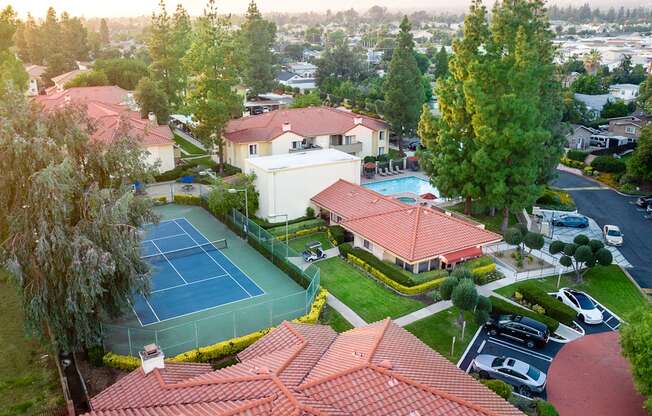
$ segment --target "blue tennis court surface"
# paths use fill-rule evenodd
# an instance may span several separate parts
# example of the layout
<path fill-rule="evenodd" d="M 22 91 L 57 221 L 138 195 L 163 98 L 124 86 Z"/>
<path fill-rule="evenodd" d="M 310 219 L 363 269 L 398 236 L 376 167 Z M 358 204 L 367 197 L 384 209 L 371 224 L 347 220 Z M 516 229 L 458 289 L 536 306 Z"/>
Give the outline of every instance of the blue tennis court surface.
<path fill-rule="evenodd" d="M 222 247 L 211 242 L 186 219 L 182 218 L 145 226 L 145 238 L 141 246 L 142 257 L 152 265 L 151 293 L 148 298 L 136 294 L 133 307 L 142 326 L 186 315 L 230 303 L 261 295 L 265 292 L 221 252 Z"/>

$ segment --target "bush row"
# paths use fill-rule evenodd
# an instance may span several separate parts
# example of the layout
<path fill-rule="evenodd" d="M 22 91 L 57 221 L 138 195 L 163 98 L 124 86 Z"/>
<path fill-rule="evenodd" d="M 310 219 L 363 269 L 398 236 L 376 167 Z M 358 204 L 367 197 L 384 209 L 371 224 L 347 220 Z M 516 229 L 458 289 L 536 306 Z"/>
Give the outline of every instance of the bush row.
<path fill-rule="evenodd" d="M 567 157 L 562 157 L 560 161 L 563 165 L 570 167 L 579 169 L 583 169 L 586 165 L 582 162 L 570 159 Z"/>
<path fill-rule="evenodd" d="M 580 150 L 574 149 L 569 149 L 566 154 L 566 158 L 570 159 L 571 160 L 582 162 L 586 159 L 587 153 Z"/>
<path fill-rule="evenodd" d="M 523 299 L 532 304 L 537 304 L 545 309 L 545 314 L 558 321 L 567 325 L 570 325 L 577 315 L 574 310 L 568 306 L 551 296 L 539 287 L 537 281 L 527 281 L 518 286 L 517 291 L 523 295 Z"/>
<path fill-rule="evenodd" d="M 189 351 L 167 359 L 166 362 L 207 362 L 233 355 L 243 350 L 270 332 L 273 328 L 265 328 L 265 329 L 208 346 Z M 111 353 L 106 353 L 103 358 L 103 364 L 108 367 L 115 368 L 126 371 L 131 371 L 139 367 L 141 363 L 138 357 L 118 355 Z M 301 323 L 316 323 L 326 302 L 328 292 L 322 288 L 318 293 L 313 302 L 309 313 L 292 321 L 294 322 Z"/>
<path fill-rule="evenodd" d="M 302 229 L 293 233 L 288 233 L 287 238 L 288 236 L 288 240 L 290 240 L 307 235 L 313 234 L 318 232 L 323 231 L 324 227 L 320 226 L 306 229 Z M 286 236 L 283 233 L 282 235 L 278 235 L 277 234 L 276 239 L 280 241 L 285 241 Z"/>
<path fill-rule="evenodd" d="M 354 247 L 349 243 L 340 245 L 340 253 L 346 257 L 350 254 L 361 260 L 371 267 L 375 269 L 380 273 L 384 275 L 389 279 L 401 286 L 408 287 L 414 286 L 414 283 L 407 274 L 393 267 L 379 259 L 371 253 L 360 248 Z"/>
<path fill-rule="evenodd" d="M 492 262 L 492 263 L 486 265 L 473 268 L 470 269 L 474 277 L 478 277 L 483 276 L 496 270 L 496 264 Z"/>
<path fill-rule="evenodd" d="M 490 299 L 492 306 L 492 313 L 497 314 L 514 314 L 529 317 L 545 324 L 549 329 L 552 332 L 556 331 L 559 326 L 559 322 L 551 317 L 539 314 L 530 310 L 507 301 L 492 295 Z"/>
<path fill-rule="evenodd" d="M 334 246 L 337 246 L 344 243 L 346 236 L 346 232 L 344 228 L 338 225 L 333 225 L 328 227 L 328 235 L 330 239 Z"/>
<path fill-rule="evenodd" d="M 276 222 L 272 223 L 264 219 L 256 217 L 250 217 L 256 224 L 265 229 L 276 228 L 280 226 L 280 223 Z M 313 216 L 305 216 L 297 218 L 288 221 L 288 225 L 296 224 L 299 223 L 310 220 L 314 220 L 316 218 Z M 285 225 L 285 223 L 282 223 L 283 228 Z"/>
<path fill-rule="evenodd" d="M 293 224 L 288 224 L 288 234 L 294 234 L 301 230 L 319 228 L 325 226 L 325 221 L 320 218 L 312 218 L 314 219 L 307 220 Z M 285 236 L 286 229 L 285 224 L 267 229 L 270 234 L 277 236 Z"/>
<path fill-rule="evenodd" d="M 173 199 L 174 203 L 181 205 L 202 205 L 202 199 L 198 196 L 182 194 L 175 194 Z"/>
<path fill-rule="evenodd" d="M 626 169 L 626 163 L 621 160 L 617 159 L 612 156 L 597 156 L 591 163 L 591 167 L 601 172 L 614 173 L 623 173 Z"/>

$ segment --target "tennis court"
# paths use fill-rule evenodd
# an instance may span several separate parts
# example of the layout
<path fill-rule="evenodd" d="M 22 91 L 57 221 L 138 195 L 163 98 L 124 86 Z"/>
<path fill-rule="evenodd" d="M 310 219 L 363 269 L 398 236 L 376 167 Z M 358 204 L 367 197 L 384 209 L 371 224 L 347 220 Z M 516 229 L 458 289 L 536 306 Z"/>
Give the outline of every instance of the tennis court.
<path fill-rule="evenodd" d="M 142 327 L 213 308 L 263 295 L 264 291 L 222 252 L 228 249 L 227 239 L 211 241 L 198 230 L 185 218 L 177 218 L 146 226 L 144 230 L 145 235 L 141 247 L 142 258 L 152 265 L 151 292 L 148 298 L 136 295 L 132 306 Z"/>

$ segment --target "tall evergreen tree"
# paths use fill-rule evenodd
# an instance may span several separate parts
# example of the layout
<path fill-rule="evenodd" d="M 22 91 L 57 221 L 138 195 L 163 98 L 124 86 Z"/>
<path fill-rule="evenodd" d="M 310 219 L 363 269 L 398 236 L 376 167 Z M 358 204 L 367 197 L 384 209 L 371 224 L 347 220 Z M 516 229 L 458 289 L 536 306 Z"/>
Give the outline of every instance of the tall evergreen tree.
<path fill-rule="evenodd" d="M 10 4 L 0 11 L 0 52 L 7 50 L 13 45 L 13 37 L 16 32 L 17 28 L 17 16 L 14 10 Z"/>
<path fill-rule="evenodd" d="M 106 46 L 109 45 L 110 41 L 110 33 L 107 21 L 104 17 L 100 21 L 100 27 L 99 31 L 100 39 L 102 46 Z"/>
<path fill-rule="evenodd" d="M 27 86 L 28 77 L 21 62 L 16 57 L 11 49 L 13 45 L 12 39 L 18 25 L 15 12 L 11 6 L 8 6 L 0 12 L 0 99 L 3 98 L 2 90 L 9 84 L 13 87 L 21 91 L 25 90 Z"/>
<path fill-rule="evenodd" d="M 153 112 L 156 116 L 158 124 L 164 124 L 168 121 L 169 113 L 169 109 L 166 95 L 155 82 L 145 76 L 139 80 L 134 93 L 134 97 L 140 108 L 140 113 L 142 118 L 148 117 L 149 113 Z"/>
<path fill-rule="evenodd" d="M 197 26 L 191 47 L 183 60 L 189 74 L 193 80 L 188 91 L 187 104 L 197 123 L 194 131 L 198 138 L 209 147 L 216 148 L 219 159 L 220 171 L 223 172 L 224 156 L 224 142 L 222 138 L 222 131 L 227 122 L 233 117 L 242 113 L 242 100 L 235 90 L 238 81 L 237 60 L 233 35 L 228 29 L 230 23 L 228 19 L 219 17 L 214 0 L 209 0 L 202 16 L 197 22 Z"/>
<path fill-rule="evenodd" d="M 400 148 L 402 138 L 415 134 L 422 105 L 425 97 L 421 80 L 422 75 L 418 68 L 414 53 L 414 42 L 411 32 L 411 26 L 406 15 L 400 25 L 397 47 L 394 49 L 387 76 L 383 87 L 385 98 L 384 116 L 389 123 L 393 132 L 398 136 Z"/>
<path fill-rule="evenodd" d="M 453 43 L 453 54 L 449 63 L 450 77 L 438 80 L 436 89 L 441 117 L 437 124 L 437 129 L 428 128 L 433 123 L 428 110 L 424 109 L 420 126 L 420 136 L 427 148 L 422 155 L 422 163 L 431 180 L 442 194 L 448 197 L 462 196 L 465 200 L 465 214 L 471 214 L 472 199 L 482 196 L 482 181 L 473 158 L 478 147 L 475 131 L 472 123 L 473 109 L 467 105 L 465 86 L 470 77 L 468 69 L 484 58 L 484 48 L 489 35 L 486 10 L 480 0 L 474 0 L 465 18 L 462 38 Z"/>
<path fill-rule="evenodd" d="M 448 64 L 449 58 L 448 54 L 443 44 L 441 48 L 434 58 L 435 60 L 435 78 L 438 79 L 443 78 L 447 76 L 449 72 Z"/>
<path fill-rule="evenodd" d="M 252 0 L 249 4 L 245 17 L 245 21 L 242 27 L 240 39 L 245 56 L 243 61 L 243 79 L 245 84 L 249 89 L 251 94 L 254 95 L 270 91 L 275 85 L 275 78 L 274 55 L 272 51 L 272 47 L 274 43 L 276 34 L 276 25 L 272 22 L 265 20 L 258 9 L 256 3 Z"/>
<path fill-rule="evenodd" d="M 0 262 L 7 267 L 22 297 L 27 327 L 33 334 L 52 340 L 58 350 L 71 351 L 98 344 L 100 340 L 100 321 L 119 315 L 135 292 L 146 293 L 149 267 L 140 259 L 138 226 L 156 219 L 151 209 L 151 202 L 132 193 L 130 182 L 151 176 L 145 161 L 145 155 L 136 139 L 119 139 L 109 144 L 89 139 L 88 121 L 84 119 L 84 112 L 69 108 L 50 117 L 40 114 L 25 98 L 22 92 L 7 90 L 0 104 L 0 118 L 3 122 L 0 131 L 0 169 L 4 174 L 0 177 L 0 210 L 7 215 L 0 215 Z"/>

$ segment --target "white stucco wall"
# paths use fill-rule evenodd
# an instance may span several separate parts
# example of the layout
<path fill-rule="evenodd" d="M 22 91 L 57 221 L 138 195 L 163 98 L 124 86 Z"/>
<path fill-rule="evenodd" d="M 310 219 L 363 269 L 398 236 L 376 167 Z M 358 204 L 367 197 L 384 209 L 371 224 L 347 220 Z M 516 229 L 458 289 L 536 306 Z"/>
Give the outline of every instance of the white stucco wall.
<path fill-rule="evenodd" d="M 159 146 L 152 146 L 147 148 L 148 155 L 146 161 L 149 163 L 153 164 L 160 160 L 159 172 L 164 172 L 169 170 L 174 169 L 175 165 L 174 152 L 174 147 L 170 144 L 171 145 Z"/>
<path fill-rule="evenodd" d="M 265 218 L 272 222 L 284 222 L 284 217 L 270 218 L 274 214 L 287 214 L 290 220 L 305 215 L 306 208 L 311 205 L 310 198 L 342 178 L 356 184 L 360 184 L 360 163 L 359 159 L 354 159 L 326 164 L 274 170 L 268 171 L 257 166 L 249 160 L 245 161 L 245 173 L 256 173 L 255 186 L 259 193 L 259 209 L 256 214 L 261 218 Z"/>

